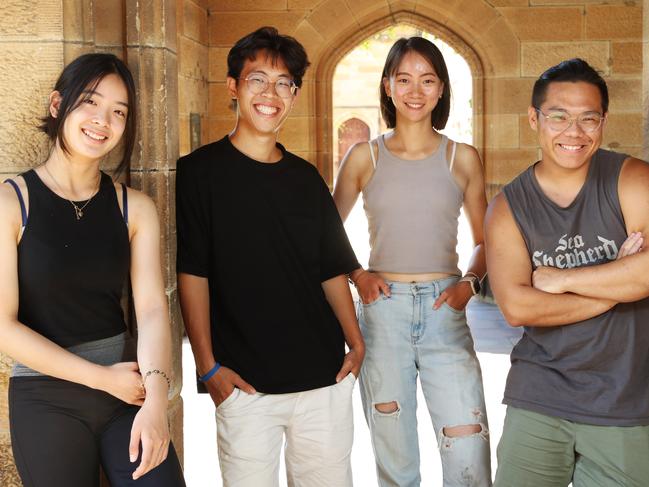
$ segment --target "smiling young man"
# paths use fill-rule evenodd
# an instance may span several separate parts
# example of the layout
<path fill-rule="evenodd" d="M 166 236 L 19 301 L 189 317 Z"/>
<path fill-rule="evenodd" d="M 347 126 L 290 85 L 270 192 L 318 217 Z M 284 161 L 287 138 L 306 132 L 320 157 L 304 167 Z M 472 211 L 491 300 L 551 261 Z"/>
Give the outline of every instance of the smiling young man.
<path fill-rule="evenodd" d="M 509 324 L 525 327 L 524 335 L 513 351 L 504 402 L 508 407 L 503 435 L 498 450 L 497 487 L 545 486 L 567 486 L 572 480 L 574 487 L 645 485 L 649 474 L 649 299 L 649 253 L 640 251 L 649 227 L 649 165 L 632 157 L 600 149 L 608 108 L 608 92 L 604 80 L 585 61 L 573 58 L 547 70 L 536 82 L 528 115 L 531 128 L 536 131 L 543 158 L 505 187 L 489 206 L 486 224 L 487 265 L 494 294 Z"/>
<path fill-rule="evenodd" d="M 296 40 L 266 26 L 240 39 L 228 54 L 227 89 L 237 109 L 237 123 L 231 134 L 180 159 L 177 168 L 178 283 L 182 313 L 200 376 L 216 406 L 220 466 L 225 486 L 261 487 L 278 485 L 279 454 L 285 437 L 288 483 L 292 486 L 352 486 L 350 456 L 353 434 L 351 393 L 364 356 L 364 344 L 357 324 L 346 274 L 359 267 L 327 187 L 314 166 L 285 150 L 277 141 L 277 133 L 295 103 L 308 62 L 304 49 Z"/>

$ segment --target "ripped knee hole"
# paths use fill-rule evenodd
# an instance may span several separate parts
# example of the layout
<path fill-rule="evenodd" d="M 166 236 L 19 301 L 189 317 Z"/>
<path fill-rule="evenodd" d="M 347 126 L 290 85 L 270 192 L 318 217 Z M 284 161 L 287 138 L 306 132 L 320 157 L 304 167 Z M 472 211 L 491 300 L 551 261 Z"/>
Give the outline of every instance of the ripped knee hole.
<path fill-rule="evenodd" d="M 395 413 L 395 412 L 399 411 L 399 405 L 397 401 L 391 401 L 393 402 L 383 403 L 378 403 L 374 404 L 375 409 L 380 413 L 387 414 Z"/>
<path fill-rule="evenodd" d="M 450 427 L 444 427 L 442 431 L 443 436 L 450 437 L 448 438 L 468 436 L 476 434 L 483 432 L 484 428 L 482 424 L 471 424 L 467 425 L 462 425 Z"/>

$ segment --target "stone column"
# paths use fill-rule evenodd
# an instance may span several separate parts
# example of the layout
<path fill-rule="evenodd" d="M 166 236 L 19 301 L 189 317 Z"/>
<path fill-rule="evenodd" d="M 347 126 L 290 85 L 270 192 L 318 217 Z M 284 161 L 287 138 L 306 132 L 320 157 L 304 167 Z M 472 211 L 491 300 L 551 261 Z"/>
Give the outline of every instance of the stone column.
<path fill-rule="evenodd" d="M 645 161 L 649 161 L 649 0 L 644 0 L 642 11 L 642 16 L 643 20 L 642 25 L 642 101 L 643 99 L 642 108 L 643 123 L 642 138 L 642 157 Z"/>
<path fill-rule="evenodd" d="M 13 176 L 44 160 L 47 154 L 47 146 L 44 136 L 40 135 L 35 128 L 44 112 L 48 95 L 64 63 L 63 8 L 61 0 L 25 0 L 1 3 L 0 32 L 0 102 L 3 107 L 4 116 L 0 118 L 0 181 Z M 9 431 L 7 389 L 12 363 L 8 357 L 0 355 L 0 487 L 19 487 L 21 483 L 14 465 Z"/>
<path fill-rule="evenodd" d="M 173 441 L 182 461 L 183 442 L 182 427 L 182 401 L 180 394 L 182 384 L 181 353 L 182 326 L 179 313 L 175 274 L 175 163 L 178 156 L 178 91 L 176 8 L 176 2 L 172 0 L 141 0 L 137 2 L 126 2 L 126 60 L 134 76 L 138 93 L 138 104 L 139 116 L 138 137 L 130 167 L 130 185 L 145 192 L 153 198 L 157 205 L 161 227 L 162 263 L 171 315 L 173 340 L 173 387 L 171 392 L 169 416 Z"/>

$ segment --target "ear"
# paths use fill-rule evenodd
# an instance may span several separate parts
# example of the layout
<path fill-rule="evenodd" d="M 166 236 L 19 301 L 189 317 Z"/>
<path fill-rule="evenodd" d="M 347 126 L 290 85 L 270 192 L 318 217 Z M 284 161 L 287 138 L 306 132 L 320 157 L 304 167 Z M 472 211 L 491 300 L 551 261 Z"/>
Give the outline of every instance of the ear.
<path fill-rule="evenodd" d="M 49 109 L 50 113 L 53 118 L 58 118 L 59 109 L 62 99 L 61 94 L 57 91 L 53 91 L 49 97 Z"/>
<path fill-rule="evenodd" d="M 389 78 L 385 77 L 382 80 L 385 91 L 388 97 L 391 97 L 391 89 L 390 82 Z"/>
<path fill-rule="evenodd" d="M 538 113 L 537 111 L 534 107 L 530 106 L 528 108 L 528 121 L 530 125 L 531 128 L 536 131 L 538 127 Z"/>
<path fill-rule="evenodd" d="M 237 99 L 238 97 L 238 91 L 237 80 L 233 78 L 228 76 L 226 79 L 226 87 L 229 95 L 231 99 Z"/>
<path fill-rule="evenodd" d="M 301 90 L 300 88 L 297 88 L 295 93 L 292 98 L 291 104 L 290 105 L 290 109 L 292 110 L 300 94 Z"/>

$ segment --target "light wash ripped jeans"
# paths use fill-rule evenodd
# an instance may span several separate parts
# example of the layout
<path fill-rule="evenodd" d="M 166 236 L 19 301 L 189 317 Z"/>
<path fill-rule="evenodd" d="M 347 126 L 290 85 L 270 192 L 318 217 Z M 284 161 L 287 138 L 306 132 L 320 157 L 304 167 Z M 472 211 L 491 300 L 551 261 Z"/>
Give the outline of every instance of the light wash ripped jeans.
<path fill-rule="evenodd" d="M 381 487 L 418 487 L 421 481 L 416 414 L 417 400 L 417 376 L 419 375 L 424 395 L 437 437 L 443 467 L 444 487 L 491 487 L 490 452 L 488 430 L 481 372 L 464 312 L 455 310 L 445 303 L 437 310 L 433 310 L 433 303 L 445 288 L 457 282 L 457 276 L 428 282 L 407 283 L 388 281 L 391 291 L 390 298 L 382 295 L 375 301 L 367 305 L 360 303 L 357 308 L 359 321 L 366 345 L 366 354 L 360 377 L 360 387 L 366 420 L 369 426 L 376 460 L 378 481 Z M 451 437 L 444 435 L 444 427 L 477 424 L 481 426 L 481 431 L 467 436 Z M 397 410 L 392 413 L 383 413 L 376 409 L 376 404 L 397 402 Z"/>

